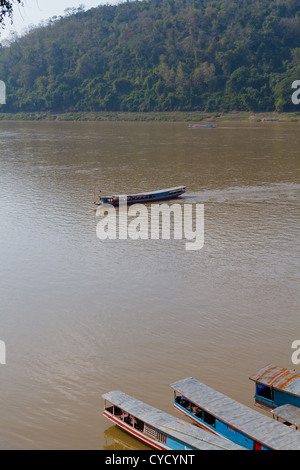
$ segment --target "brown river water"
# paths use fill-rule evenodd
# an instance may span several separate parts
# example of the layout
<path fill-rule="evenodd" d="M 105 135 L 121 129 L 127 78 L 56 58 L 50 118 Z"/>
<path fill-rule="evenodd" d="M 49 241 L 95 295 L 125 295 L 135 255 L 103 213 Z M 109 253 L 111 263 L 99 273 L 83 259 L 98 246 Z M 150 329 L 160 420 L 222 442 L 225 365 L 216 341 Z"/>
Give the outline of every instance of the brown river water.
<path fill-rule="evenodd" d="M 191 129 L 184 123 L 0 122 L 0 340 L 5 343 L 6 363 L 0 365 L 0 449 L 141 449 L 145 447 L 113 426 L 102 415 L 103 405 L 102 394 L 112 390 L 121 390 L 151 405 L 173 414 L 173 392 L 167 384 L 191 376 L 253 408 L 254 387 L 248 376 L 270 363 L 300 371 L 300 366 L 292 364 L 292 341 L 300 339 L 299 290 L 299 182 L 300 140 L 299 123 L 220 123 L 217 129 Z M 185 184 L 188 192 L 176 202 L 204 205 L 204 246 L 196 251 L 186 251 L 184 240 L 166 239 L 98 239 L 96 229 L 99 221 L 93 204 L 95 192 L 126 194 L 172 187 Z"/>

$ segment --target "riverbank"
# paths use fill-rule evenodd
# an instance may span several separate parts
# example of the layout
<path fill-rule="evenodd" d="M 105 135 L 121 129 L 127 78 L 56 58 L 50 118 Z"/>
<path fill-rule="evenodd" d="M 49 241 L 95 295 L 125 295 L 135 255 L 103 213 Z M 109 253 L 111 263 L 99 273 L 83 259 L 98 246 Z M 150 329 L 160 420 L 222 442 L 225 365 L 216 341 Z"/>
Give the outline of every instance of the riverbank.
<path fill-rule="evenodd" d="M 11 120 L 18 121 L 39 121 L 43 120 L 50 121 L 125 121 L 132 121 L 189 122 L 214 122 L 239 121 L 239 122 L 246 121 L 254 122 L 267 121 L 296 122 L 300 122 L 300 109 L 298 112 L 288 113 L 278 113 L 272 112 L 260 113 L 242 112 L 220 113 L 190 112 L 155 112 L 141 113 L 111 112 L 83 112 L 53 113 L 0 113 L 0 120 L 5 121 Z"/>

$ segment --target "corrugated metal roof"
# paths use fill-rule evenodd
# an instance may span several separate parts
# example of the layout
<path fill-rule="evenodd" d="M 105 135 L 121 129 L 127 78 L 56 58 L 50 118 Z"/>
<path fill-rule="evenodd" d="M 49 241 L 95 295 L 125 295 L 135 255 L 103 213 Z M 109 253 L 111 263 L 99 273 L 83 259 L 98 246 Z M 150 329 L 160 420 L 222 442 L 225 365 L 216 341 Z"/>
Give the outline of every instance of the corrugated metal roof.
<path fill-rule="evenodd" d="M 253 381 L 278 389 L 283 390 L 289 393 L 300 396 L 300 374 L 296 373 L 295 371 L 283 368 L 270 364 L 260 370 L 255 374 L 249 377 Z"/>
<path fill-rule="evenodd" d="M 244 448 L 235 444 L 228 440 L 210 433 L 193 425 L 155 408 L 119 391 L 112 391 L 101 396 L 106 400 L 146 423 L 167 434 L 200 450 L 244 450 Z"/>
<path fill-rule="evenodd" d="M 285 404 L 270 411 L 273 415 L 278 417 L 298 427 L 300 427 L 300 408 L 292 405 L 290 404 Z"/>
<path fill-rule="evenodd" d="M 207 411 L 216 417 L 258 441 L 274 449 L 283 450 L 287 450 L 300 449 L 300 432 L 293 429 L 241 404 L 230 398 L 220 393 L 191 377 L 171 384 L 170 387 L 203 409 Z"/>

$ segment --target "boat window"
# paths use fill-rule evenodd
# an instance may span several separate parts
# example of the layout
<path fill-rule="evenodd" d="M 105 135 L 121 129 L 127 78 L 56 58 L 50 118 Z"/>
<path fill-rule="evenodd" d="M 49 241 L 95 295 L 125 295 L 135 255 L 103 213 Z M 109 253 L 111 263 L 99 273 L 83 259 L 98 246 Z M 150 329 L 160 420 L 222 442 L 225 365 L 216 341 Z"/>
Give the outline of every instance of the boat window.
<path fill-rule="evenodd" d="M 115 406 L 114 407 L 114 412 L 113 414 L 117 416 L 118 416 L 122 415 L 122 411 L 119 407 Z"/>
<path fill-rule="evenodd" d="M 134 424 L 134 428 L 135 428 L 141 432 L 143 432 L 144 428 L 144 422 L 136 418 L 135 419 Z"/>
<path fill-rule="evenodd" d="M 191 404 L 188 400 L 181 396 L 177 396 L 176 398 L 176 402 L 181 406 L 188 410 L 190 410 L 190 406 Z"/>
<path fill-rule="evenodd" d="M 199 407 L 195 405 L 192 405 L 192 412 L 194 415 L 202 420 L 203 418 L 203 410 Z"/>
<path fill-rule="evenodd" d="M 205 411 L 203 413 L 203 421 L 207 424 L 213 427 L 215 427 L 216 419 L 214 416 L 209 413 Z"/>
<path fill-rule="evenodd" d="M 256 394 L 261 397 L 263 397 L 270 400 L 273 400 L 273 392 L 272 388 L 262 384 L 258 384 L 257 382 Z"/>
<path fill-rule="evenodd" d="M 133 426 L 133 419 L 131 415 L 129 414 L 127 414 L 124 418 L 124 422 L 129 425 L 132 426 Z"/>

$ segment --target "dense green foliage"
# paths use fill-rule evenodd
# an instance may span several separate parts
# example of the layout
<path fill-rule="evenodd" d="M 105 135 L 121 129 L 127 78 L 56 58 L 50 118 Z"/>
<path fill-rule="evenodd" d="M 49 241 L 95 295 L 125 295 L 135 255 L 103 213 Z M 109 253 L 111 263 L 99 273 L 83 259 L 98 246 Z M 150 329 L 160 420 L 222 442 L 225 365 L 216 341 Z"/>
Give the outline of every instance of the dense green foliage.
<path fill-rule="evenodd" d="M 116 6 L 105 5 L 88 11 L 79 10 L 71 11 L 64 17 L 57 18 L 0 48 L 0 79 L 6 82 L 7 98 L 4 112 L 16 112 L 49 111 L 53 112 L 78 111 L 150 111 L 195 110 L 218 111 L 240 110 L 255 111 L 296 111 L 291 99 L 293 81 L 300 78 L 300 0 L 142 0 L 123 3 Z"/>

